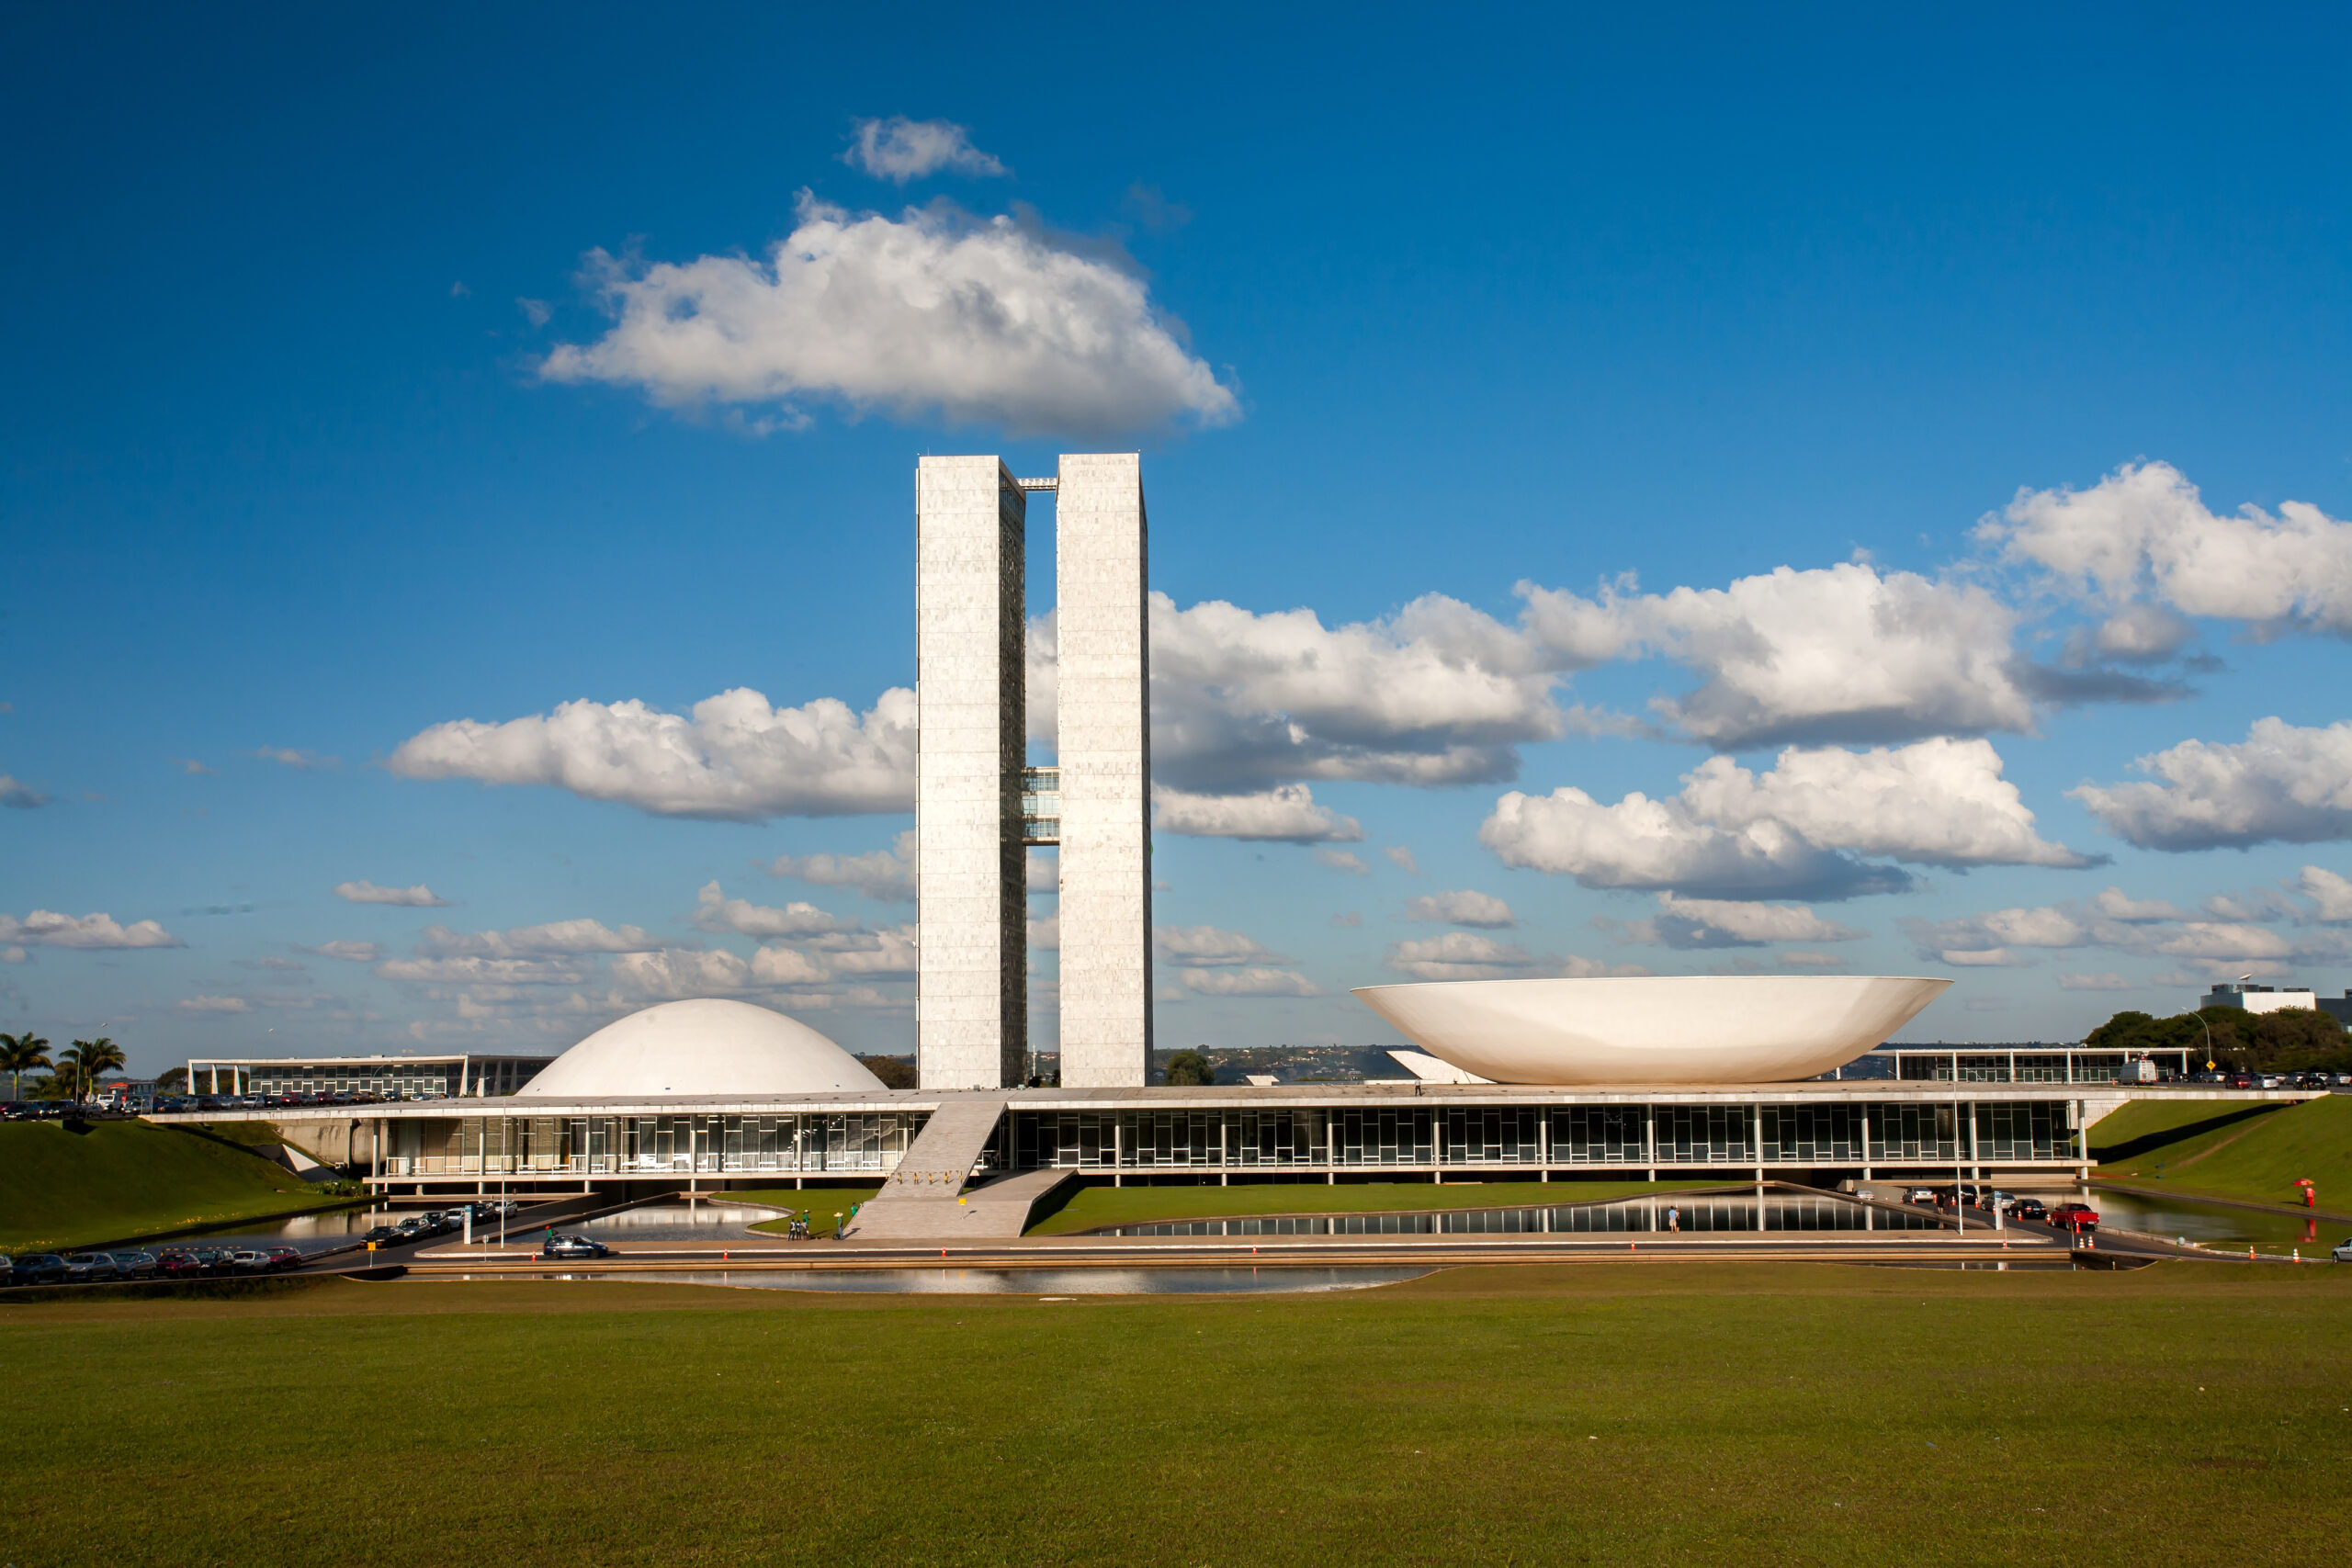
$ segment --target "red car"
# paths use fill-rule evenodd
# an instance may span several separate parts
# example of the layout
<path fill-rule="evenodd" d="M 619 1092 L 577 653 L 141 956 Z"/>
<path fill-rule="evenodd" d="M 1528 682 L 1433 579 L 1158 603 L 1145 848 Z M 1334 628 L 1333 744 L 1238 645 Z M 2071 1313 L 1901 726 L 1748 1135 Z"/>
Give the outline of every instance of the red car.
<path fill-rule="evenodd" d="M 268 1261 L 268 1268 L 273 1271 L 299 1269 L 303 1260 L 302 1255 L 298 1249 L 280 1246 L 264 1249 Z"/>
<path fill-rule="evenodd" d="M 156 1256 L 156 1267 L 158 1274 L 169 1278 L 193 1278 L 202 1276 L 206 1271 L 202 1261 L 189 1251 L 178 1249 L 160 1251 Z"/>
<path fill-rule="evenodd" d="M 2053 1228 L 2081 1232 L 2096 1232 L 2100 1217 L 2089 1205 L 2077 1201 L 2069 1201 L 2051 1207 L 2046 1219 Z"/>

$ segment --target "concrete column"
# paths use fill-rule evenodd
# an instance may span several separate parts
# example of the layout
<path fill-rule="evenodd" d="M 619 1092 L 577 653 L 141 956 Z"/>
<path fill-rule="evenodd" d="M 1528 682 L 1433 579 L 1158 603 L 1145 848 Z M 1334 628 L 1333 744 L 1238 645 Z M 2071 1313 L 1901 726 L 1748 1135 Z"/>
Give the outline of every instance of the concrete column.
<path fill-rule="evenodd" d="M 1146 1084 L 1152 1037 L 1148 546 L 1139 454 L 1063 455 L 1057 495 L 1057 755 L 1060 783 L 1059 1003 L 1061 1081 L 1066 1088 L 1132 1088 Z"/>
<path fill-rule="evenodd" d="M 922 457 L 918 469 L 917 605 L 919 921 L 918 1067 L 924 1089 L 996 1088 L 1018 1082 L 1026 1054 L 1026 897 L 1019 795 L 1025 752 L 1024 494 L 996 457 Z"/>

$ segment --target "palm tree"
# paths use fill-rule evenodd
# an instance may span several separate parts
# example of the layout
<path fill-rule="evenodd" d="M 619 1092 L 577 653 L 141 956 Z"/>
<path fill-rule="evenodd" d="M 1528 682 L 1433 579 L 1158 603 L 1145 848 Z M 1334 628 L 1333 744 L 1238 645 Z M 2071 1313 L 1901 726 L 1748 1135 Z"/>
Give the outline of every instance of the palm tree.
<path fill-rule="evenodd" d="M 12 1073 L 12 1099 L 20 1100 L 22 1096 L 22 1076 L 25 1071 L 51 1068 L 54 1065 L 47 1053 L 49 1041 L 29 1031 L 16 1034 L 0 1033 L 0 1069 Z"/>
<path fill-rule="evenodd" d="M 76 1100 L 85 1100 L 94 1089 L 97 1077 L 105 1072 L 124 1067 L 128 1060 L 121 1048 L 109 1038 L 102 1036 L 91 1041 L 76 1041 L 66 1054 L 67 1063 L 79 1087 Z"/>

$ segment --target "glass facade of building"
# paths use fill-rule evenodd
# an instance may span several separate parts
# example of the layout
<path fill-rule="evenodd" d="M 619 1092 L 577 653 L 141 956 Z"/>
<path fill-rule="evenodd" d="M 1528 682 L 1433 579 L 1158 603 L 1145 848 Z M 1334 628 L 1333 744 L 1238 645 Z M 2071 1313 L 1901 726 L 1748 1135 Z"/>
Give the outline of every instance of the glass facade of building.
<path fill-rule="evenodd" d="M 919 1112 L 781 1114 L 777 1115 L 537 1116 L 390 1119 L 386 1125 L 386 1152 L 379 1174 L 389 1177 L 456 1176 L 625 1176 L 793 1174 L 892 1171 L 929 1114 Z"/>
<path fill-rule="evenodd" d="M 2063 1162 L 2075 1157 L 2071 1107 L 2063 1100 L 1975 1104 L 1887 1103 L 1726 1105 L 1310 1108 L 1255 1111 L 1012 1112 L 990 1149 L 989 1163 L 1016 1169 L 1072 1168 L 1141 1172 L 1289 1167 L 1333 1169 L 1579 1167 L 1708 1168 L 1837 1165 Z"/>

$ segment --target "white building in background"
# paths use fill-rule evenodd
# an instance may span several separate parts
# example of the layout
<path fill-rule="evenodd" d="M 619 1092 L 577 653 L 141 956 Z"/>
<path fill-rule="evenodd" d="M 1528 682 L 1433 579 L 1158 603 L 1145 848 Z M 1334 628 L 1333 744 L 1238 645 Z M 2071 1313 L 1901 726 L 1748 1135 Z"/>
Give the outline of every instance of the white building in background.
<path fill-rule="evenodd" d="M 2311 987 L 2275 987 L 2271 986 L 2233 982 L 2216 984 L 2199 1003 L 2200 1009 L 2216 1007 L 2237 1008 L 2258 1014 L 2294 1010 L 2316 1010 L 2320 1004 Z"/>
<path fill-rule="evenodd" d="M 1138 454 L 1063 456 L 1056 479 L 1017 479 L 996 456 L 922 457 L 918 471 L 919 922 L 918 1066 L 924 1089 L 992 1089 L 1021 1083 L 1027 1070 L 1025 852 L 1032 843 L 1059 847 L 1061 1073 L 1066 1087 L 1135 1088 L 1146 1083 L 1151 1036 L 1147 534 Z M 1027 496 L 1057 492 L 1057 766 L 1026 769 L 1024 546 Z"/>

